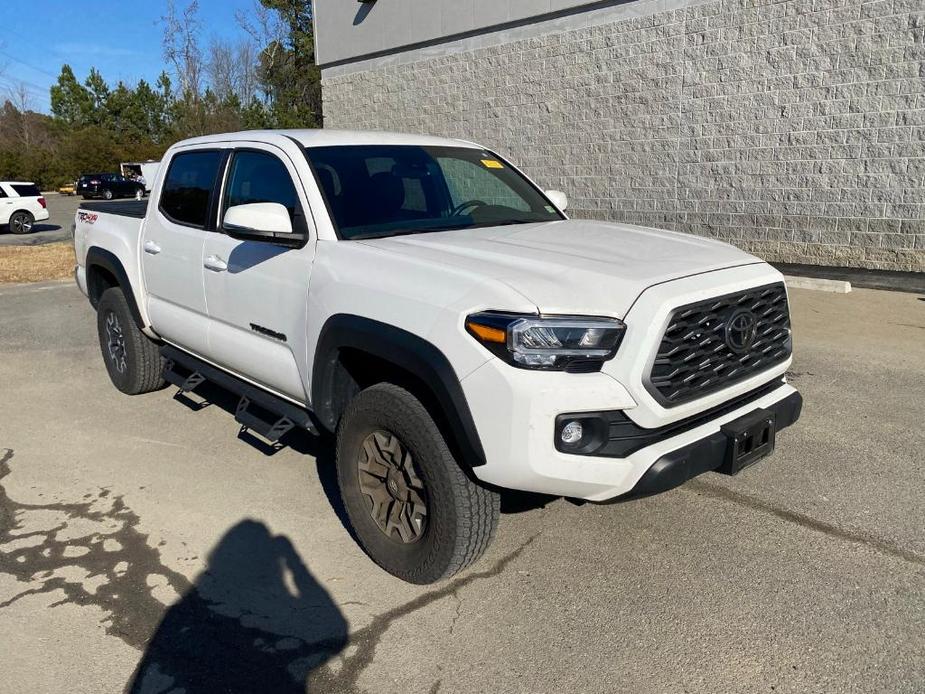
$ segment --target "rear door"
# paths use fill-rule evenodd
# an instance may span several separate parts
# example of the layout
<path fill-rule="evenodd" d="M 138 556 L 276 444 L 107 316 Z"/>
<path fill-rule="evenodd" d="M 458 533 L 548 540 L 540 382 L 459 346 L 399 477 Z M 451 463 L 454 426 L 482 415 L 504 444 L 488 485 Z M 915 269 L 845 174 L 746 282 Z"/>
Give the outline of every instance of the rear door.
<path fill-rule="evenodd" d="M 214 233 L 214 226 L 217 185 L 226 154 L 224 150 L 212 147 L 179 150 L 171 159 L 162 187 L 150 202 L 142 237 L 142 264 L 148 312 L 154 329 L 165 339 L 192 352 L 203 355 L 208 353 L 207 325 L 208 321 L 203 283 L 202 253 L 205 239 Z"/>
<path fill-rule="evenodd" d="M 8 224 L 10 217 L 15 210 L 14 206 L 15 200 L 11 198 L 6 189 L 5 184 L 0 184 L 0 225 Z"/>
<path fill-rule="evenodd" d="M 301 227 L 309 231 L 311 240 L 301 249 L 287 248 L 264 241 L 239 241 L 223 233 L 219 223 L 218 233 L 207 236 L 203 252 L 205 292 L 209 315 L 209 356 L 215 363 L 300 402 L 307 402 L 304 376 L 298 368 L 305 360 L 307 297 L 311 267 L 314 256 L 314 230 L 310 228 L 310 215 L 303 184 L 292 161 L 282 149 L 262 143 L 246 143 L 236 149 L 228 165 L 219 210 L 219 221 L 230 206 L 258 202 L 277 202 L 288 208 L 294 229 Z"/>

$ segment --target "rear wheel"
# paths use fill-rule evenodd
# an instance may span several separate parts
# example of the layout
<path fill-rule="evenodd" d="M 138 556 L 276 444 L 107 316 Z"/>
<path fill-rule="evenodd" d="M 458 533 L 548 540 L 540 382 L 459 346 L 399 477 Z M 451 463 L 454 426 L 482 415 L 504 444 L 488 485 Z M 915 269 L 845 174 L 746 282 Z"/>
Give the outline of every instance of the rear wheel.
<path fill-rule="evenodd" d="M 102 191 L 102 195 L 106 200 L 110 200 L 113 199 L 113 193 L 111 190 L 107 189 Z"/>
<path fill-rule="evenodd" d="M 34 218 L 32 214 L 27 211 L 19 211 L 11 215 L 9 222 L 10 231 L 15 234 L 25 234 L 29 233 L 33 230 L 34 222 Z"/>
<path fill-rule="evenodd" d="M 355 533 L 362 547 L 373 560 L 387 571 L 408 582 L 426 584 L 450 577 L 479 558 L 491 542 L 499 519 L 500 503 L 498 494 L 475 483 L 465 474 L 449 449 L 439 429 L 420 401 L 406 390 L 395 385 L 383 383 L 364 390 L 350 403 L 337 430 L 337 474 L 343 502 Z"/>
<path fill-rule="evenodd" d="M 163 387 L 163 361 L 158 346 L 140 330 L 132 315 L 123 291 L 117 286 L 104 291 L 99 301 L 97 309 L 98 334 L 103 359 L 112 382 L 121 392 L 132 395 L 150 392 Z"/>
<path fill-rule="evenodd" d="M 136 189 L 134 196 L 135 200 L 139 200 L 139 201 L 143 199 L 144 192 L 143 190 L 139 188 L 140 189 Z"/>

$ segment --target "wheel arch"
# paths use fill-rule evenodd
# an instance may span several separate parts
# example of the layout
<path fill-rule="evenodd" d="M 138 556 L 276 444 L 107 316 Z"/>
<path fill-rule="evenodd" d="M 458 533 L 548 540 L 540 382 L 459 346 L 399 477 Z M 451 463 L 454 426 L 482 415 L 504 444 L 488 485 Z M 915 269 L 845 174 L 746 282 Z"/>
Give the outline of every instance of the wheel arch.
<path fill-rule="evenodd" d="M 467 402 L 458 378 L 447 357 L 432 343 L 403 329 L 371 319 L 349 314 L 336 314 L 327 320 L 321 330 L 315 354 L 311 386 L 313 412 L 325 429 L 334 432 L 350 399 L 363 388 L 378 382 L 392 382 L 407 388 L 427 405 L 451 447 L 464 463 L 473 467 L 485 464 L 485 454 Z"/>
<path fill-rule="evenodd" d="M 139 327 L 144 327 L 145 323 L 138 308 L 133 290 L 127 273 L 122 263 L 116 255 L 111 252 L 97 246 L 93 246 L 88 250 L 86 260 L 87 286 L 88 297 L 92 306 L 96 309 L 103 292 L 112 287 L 120 287 L 123 291 L 133 318 Z"/>
<path fill-rule="evenodd" d="M 35 213 L 27 208 L 18 208 L 11 212 L 7 220 L 6 225 L 10 224 L 13 217 L 18 214 L 23 213 L 28 214 L 33 220 L 33 224 L 35 221 Z"/>

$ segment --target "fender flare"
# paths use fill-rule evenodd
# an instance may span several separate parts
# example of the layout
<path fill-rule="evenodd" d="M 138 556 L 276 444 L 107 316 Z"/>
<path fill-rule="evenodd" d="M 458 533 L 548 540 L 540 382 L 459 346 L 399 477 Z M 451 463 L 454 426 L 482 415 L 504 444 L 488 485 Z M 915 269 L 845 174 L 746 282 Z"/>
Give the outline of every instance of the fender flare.
<path fill-rule="evenodd" d="M 313 411 L 325 428 L 334 432 L 340 414 L 337 410 L 335 381 L 340 350 L 346 348 L 364 352 L 394 365 L 411 374 L 428 387 L 442 410 L 447 423 L 466 464 L 473 467 L 485 464 L 485 454 L 469 407 L 458 378 L 448 359 L 439 349 L 427 340 L 395 326 L 352 314 L 335 314 L 326 321 L 321 330 L 316 349 L 311 383 Z"/>
<path fill-rule="evenodd" d="M 118 285 L 122 288 L 131 313 L 137 325 L 142 329 L 145 325 L 135 299 L 133 290 L 127 274 L 122 263 L 115 254 L 99 247 L 93 246 L 88 250 L 86 260 L 88 292 L 92 267 L 99 267 L 109 272 L 116 280 Z M 96 302 L 91 293 L 90 301 L 96 309 Z"/>

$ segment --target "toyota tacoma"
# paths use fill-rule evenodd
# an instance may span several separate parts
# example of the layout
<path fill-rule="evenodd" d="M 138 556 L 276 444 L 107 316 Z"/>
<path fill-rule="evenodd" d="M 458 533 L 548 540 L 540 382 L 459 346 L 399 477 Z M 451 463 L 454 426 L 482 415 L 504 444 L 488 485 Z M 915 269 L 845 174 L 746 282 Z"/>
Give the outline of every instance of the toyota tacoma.
<path fill-rule="evenodd" d="M 170 383 L 187 392 L 208 380 L 239 397 L 235 417 L 241 426 L 273 443 L 295 428 L 336 436 L 336 472 L 344 506 L 358 541 L 375 563 L 404 580 L 424 584 L 448 577 L 473 562 L 487 549 L 499 520 L 499 490 L 522 490 L 598 502 L 665 491 L 709 470 L 732 474 L 772 453 L 778 432 L 798 420 L 802 398 L 786 379 L 792 348 L 787 292 L 781 274 L 763 261 L 717 240 L 631 225 L 567 218 L 565 194 L 541 189 L 504 157 L 475 143 L 434 137 L 324 130 L 242 132 L 184 140 L 168 149 L 147 201 L 83 205 L 75 216 L 76 280 L 96 310 L 103 359 L 114 386 L 126 394 L 147 393 Z"/>

